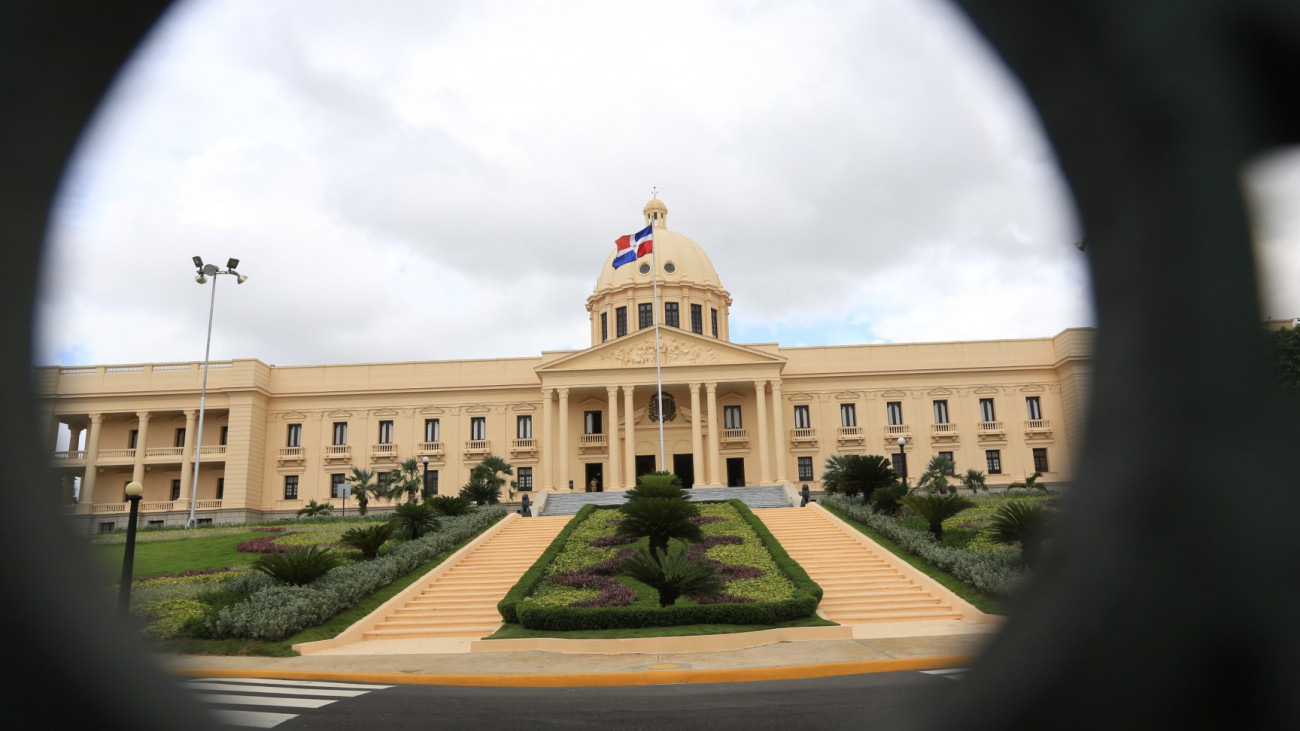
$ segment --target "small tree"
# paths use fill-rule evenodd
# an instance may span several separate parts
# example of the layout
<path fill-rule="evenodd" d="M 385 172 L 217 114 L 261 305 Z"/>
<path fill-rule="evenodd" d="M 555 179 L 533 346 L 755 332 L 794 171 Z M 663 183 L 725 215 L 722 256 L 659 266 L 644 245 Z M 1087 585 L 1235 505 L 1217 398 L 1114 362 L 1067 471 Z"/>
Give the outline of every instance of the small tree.
<path fill-rule="evenodd" d="M 911 509 L 927 521 L 929 530 L 937 541 L 941 541 L 943 534 L 942 521 L 954 516 L 962 511 L 975 506 L 975 502 L 967 498 L 954 494 L 928 494 L 914 494 L 903 497 L 900 501 L 903 505 Z"/>
<path fill-rule="evenodd" d="M 1005 543 L 1019 542 L 1024 560 L 1027 565 L 1033 566 L 1037 564 L 1045 534 L 1054 518 L 1054 514 L 1046 506 L 1020 501 L 1011 501 L 1000 506 L 992 517 L 990 525 L 993 539 Z"/>
<path fill-rule="evenodd" d="M 971 490 L 973 494 L 977 494 L 979 490 L 988 490 L 985 474 L 977 469 L 971 468 L 966 471 L 959 479 L 963 486 Z"/>
<path fill-rule="evenodd" d="M 660 607 L 672 606 L 682 594 L 695 596 L 716 597 L 722 593 L 723 585 L 715 565 L 705 557 L 693 558 L 687 555 L 683 547 L 657 554 L 644 548 L 632 554 L 621 566 L 623 573 L 657 590 Z"/>
<path fill-rule="evenodd" d="M 364 517 L 367 511 L 367 507 L 370 500 L 386 497 L 387 489 L 376 483 L 376 473 L 368 469 L 354 467 L 347 478 L 347 482 L 352 486 L 352 493 L 357 501 L 359 514 Z"/>
<path fill-rule="evenodd" d="M 299 517 L 307 517 L 311 518 L 318 517 L 327 516 L 331 514 L 333 510 L 333 506 L 327 503 L 321 504 L 312 499 L 307 505 L 297 510 L 295 514 Z"/>
<path fill-rule="evenodd" d="M 265 554 L 261 556 L 253 563 L 252 568 L 279 580 L 299 586 L 310 583 L 341 563 L 340 557 L 334 552 L 315 545 L 311 545 L 289 551 Z"/>
<path fill-rule="evenodd" d="M 389 472 L 388 493 L 392 499 L 405 493 L 408 497 L 408 503 L 415 504 L 422 488 L 421 466 L 419 461 L 413 457 L 401 462 L 397 468 Z"/>
<path fill-rule="evenodd" d="M 361 551 L 363 558 L 369 560 L 377 558 L 380 549 L 393 535 L 397 527 L 395 523 L 390 522 L 366 527 L 356 527 L 349 530 L 340 537 L 339 543 Z"/>
<path fill-rule="evenodd" d="M 870 501 L 872 509 L 876 512 L 891 516 L 896 516 L 900 513 L 901 499 L 908 494 L 908 488 L 900 482 L 892 485 L 876 489 L 872 494 Z"/>
<path fill-rule="evenodd" d="M 1008 485 L 1008 489 L 1014 489 L 1037 490 L 1046 492 L 1048 486 L 1044 483 L 1037 482 L 1041 476 L 1041 472 L 1036 472 L 1029 476 L 1025 480 L 1014 482 Z"/>
<path fill-rule="evenodd" d="M 698 507 L 684 499 L 653 497 L 627 501 L 619 508 L 624 517 L 617 527 L 618 534 L 649 538 L 649 550 L 658 556 L 666 553 L 669 539 L 697 541 L 702 538 L 701 527 L 690 519 L 699 515 Z"/>
<path fill-rule="evenodd" d="M 628 500 L 648 498 L 664 498 L 689 500 L 688 494 L 682 485 L 681 479 L 674 473 L 660 471 L 643 474 L 639 477 L 637 485 L 625 493 Z"/>
<path fill-rule="evenodd" d="M 918 479 L 918 487 L 928 492 L 944 494 L 957 491 L 949 482 L 949 478 L 955 478 L 955 468 L 952 461 L 941 455 L 935 455 L 930 461 L 926 469 Z"/>
<path fill-rule="evenodd" d="M 888 486 L 899 480 L 888 459 L 878 455 L 834 455 L 827 459 L 823 475 L 823 483 L 825 492 L 843 494 L 849 497 L 861 496 L 867 501 L 877 488 Z"/>
<path fill-rule="evenodd" d="M 438 529 L 440 525 L 433 507 L 427 504 L 417 503 L 407 503 L 397 506 L 394 512 L 394 517 L 390 522 L 394 524 L 395 529 L 394 534 L 398 537 L 409 540 L 415 540 Z"/>

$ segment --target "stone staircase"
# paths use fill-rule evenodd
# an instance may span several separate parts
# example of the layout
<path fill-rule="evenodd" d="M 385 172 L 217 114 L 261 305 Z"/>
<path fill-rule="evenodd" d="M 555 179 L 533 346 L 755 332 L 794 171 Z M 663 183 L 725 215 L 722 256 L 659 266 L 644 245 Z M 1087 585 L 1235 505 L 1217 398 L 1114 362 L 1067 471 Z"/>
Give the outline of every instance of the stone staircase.
<path fill-rule="evenodd" d="M 752 509 L 779 508 L 790 508 L 790 502 L 783 488 L 779 486 L 744 487 L 695 488 L 686 490 L 691 501 L 714 501 L 739 499 Z M 557 493 L 548 495 L 542 512 L 542 516 L 573 515 L 586 504 L 607 505 L 620 505 L 626 501 L 626 493 L 622 491 L 588 493 Z"/>
<path fill-rule="evenodd" d="M 428 580 L 428 584 L 399 606 L 395 607 L 361 635 L 363 640 L 434 638 L 481 638 L 495 631 L 503 621 L 495 606 L 568 522 L 568 517 L 538 517 L 515 520 L 483 543 L 448 571 Z"/>
<path fill-rule="evenodd" d="M 812 506 L 805 508 L 764 509 L 754 511 L 790 555 L 825 592 L 818 611 L 828 619 L 845 625 L 926 620 L 959 620 L 970 616 L 973 608 L 943 590 L 926 577 L 918 577 L 914 570 L 888 552 L 850 534 L 834 516 Z"/>

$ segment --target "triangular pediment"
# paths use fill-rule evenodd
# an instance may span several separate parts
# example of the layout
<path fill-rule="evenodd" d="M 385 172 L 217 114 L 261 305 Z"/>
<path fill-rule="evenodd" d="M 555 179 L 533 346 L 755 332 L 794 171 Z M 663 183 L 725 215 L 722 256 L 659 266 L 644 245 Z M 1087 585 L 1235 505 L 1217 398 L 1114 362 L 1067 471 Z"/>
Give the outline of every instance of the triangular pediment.
<path fill-rule="evenodd" d="M 296 411 L 283 413 L 280 418 L 284 420 L 301 420 L 307 418 L 307 414 Z"/>
<path fill-rule="evenodd" d="M 1039 385 L 1028 385 L 1020 388 L 1020 392 L 1025 393 L 1043 393 L 1046 389 Z"/>
<path fill-rule="evenodd" d="M 891 389 L 883 392 L 881 394 L 882 397 L 891 398 L 901 398 L 907 396 L 906 392 L 899 390 L 895 389 Z"/>
<path fill-rule="evenodd" d="M 659 364 L 664 369 L 705 365 L 783 364 L 787 359 L 752 348 L 666 327 L 660 329 Z M 539 373 L 630 368 L 654 368 L 656 364 L 655 334 L 653 329 L 646 329 L 559 358 L 535 369 Z"/>
<path fill-rule="evenodd" d="M 441 407 L 430 406 L 419 409 L 418 413 L 423 414 L 441 414 L 445 411 Z"/>
<path fill-rule="evenodd" d="M 975 389 L 974 393 L 978 395 L 995 395 L 999 393 L 999 390 L 997 388 L 990 386 L 982 386 L 982 387 Z"/>
<path fill-rule="evenodd" d="M 536 410 L 536 406 L 532 403 L 528 402 L 520 402 L 522 403 L 517 403 L 511 406 L 511 411 L 523 411 L 530 412 Z"/>
<path fill-rule="evenodd" d="M 337 418 L 348 417 L 352 416 L 352 412 L 345 410 L 335 410 L 327 413 L 326 416 L 333 418 Z"/>
<path fill-rule="evenodd" d="M 465 410 L 468 413 L 486 413 L 491 410 L 488 406 L 480 404 L 476 404 L 466 407 Z"/>
<path fill-rule="evenodd" d="M 812 395 L 802 392 L 795 392 L 797 393 L 792 393 L 786 396 L 787 400 L 794 402 L 808 402 L 814 399 Z"/>
<path fill-rule="evenodd" d="M 928 391 L 928 395 L 933 396 L 951 396 L 953 392 L 949 389 L 945 387 L 939 387 Z"/>
<path fill-rule="evenodd" d="M 399 415 L 399 412 L 390 408 L 384 408 L 372 412 L 373 415 L 378 416 L 394 416 Z"/>
<path fill-rule="evenodd" d="M 858 393 L 850 391 L 846 391 L 835 394 L 834 398 L 843 401 L 851 401 L 857 399 L 859 395 Z"/>

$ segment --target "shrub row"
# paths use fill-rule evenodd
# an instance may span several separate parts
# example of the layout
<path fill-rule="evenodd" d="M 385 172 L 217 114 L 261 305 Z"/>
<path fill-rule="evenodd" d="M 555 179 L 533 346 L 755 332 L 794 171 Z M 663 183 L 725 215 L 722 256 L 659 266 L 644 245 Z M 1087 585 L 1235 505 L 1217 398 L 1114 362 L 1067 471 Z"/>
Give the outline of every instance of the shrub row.
<path fill-rule="evenodd" d="M 573 531 L 597 509 L 593 503 L 582 507 L 565 526 L 538 559 L 523 575 L 498 604 L 498 610 L 506 623 L 520 623 L 517 613 L 517 605 L 530 595 L 546 575 L 546 570 L 563 549 Z"/>
<path fill-rule="evenodd" d="M 791 596 L 782 600 L 690 605 L 677 604 L 667 607 L 638 605 L 617 607 L 591 608 L 564 606 L 544 606 L 534 602 L 521 603 L 545 574 L 545 570 L 565 544 L 558 539 L 530 571 L 537 570 L 537 576 L 528 589 L 517 597 L 510 608 L 518 623 L 529 629 L 556 631 L 615 629 L 696 624 L 726 624 L 755 625 L 770 624 L 808 617 L 814 613 L 822 595 L 822 589 L 791 559 L 762 522 L 739 500 L 727 501 L 755 532 L 778 568 L 796 588 Z M 580 522 L 575 520 L 566 531 Z"/>
<path fill-rule="evenodd" d="M 311 584 L 296 587 L 280 584 L 258 573 L 237 577 L 228 586 L 231 590 L 249 592 L 248 600 L 224 607 L 217 615 L 206 620 L 204 634 L 214 638 L 245 638 L 275 641 L 284 639 L 305 628 L 321 624 L 425 563 L 446 552 L 462 541 L 480 532 L 506 515 L 506 509 L 499 507 L 486 507 L 466 516 L 444 518 L 442 530 L 419 539 L 399 544 L 381 558 L 335 568 Z"/>
<path fill-rule="evenodd" d="M 876 513 L 860 501 L 840 496 L 828 495 L 823 498 L 823 505 L 834 508 L 850 518 L 880 533 L 900 545 L 903 549 L 936 567 L 946 571 L 984 593 L 997 598 L 1007 598 L 1014 594 L 1028 574 L 1016 553 L 975 551 L 941 545 L 929 532 L 906 527 L 894 518 Z"/>

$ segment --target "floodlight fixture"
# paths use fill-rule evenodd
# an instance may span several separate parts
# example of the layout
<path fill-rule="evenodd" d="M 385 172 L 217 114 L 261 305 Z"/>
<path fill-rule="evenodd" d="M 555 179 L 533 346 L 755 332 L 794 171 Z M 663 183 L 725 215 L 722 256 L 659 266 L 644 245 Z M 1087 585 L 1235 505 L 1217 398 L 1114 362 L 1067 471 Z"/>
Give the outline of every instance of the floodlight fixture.
<path fill-rule="evenodd" d="M 201 272 L 195 277 L 195 281 L 200 284 L 206 284 L 208 278 Z"/>
<path fill-rule="evenodd" d="M 244 283 L 248 279 L 248 275 L 237 274 L 237 283 L 240 284 Z"/>
<path fill-rule="evenodd" d="M 235 258 L 229 258 L 227 264 L 227 269 L 235 269 L 239 264 L 239 259 Z"/>
<path fill-rule="evenodd" d="M 197 269 L 202 269 L 204 265 L 202 260 L 200 256 L 195 256 L 191 258 Z"/>

